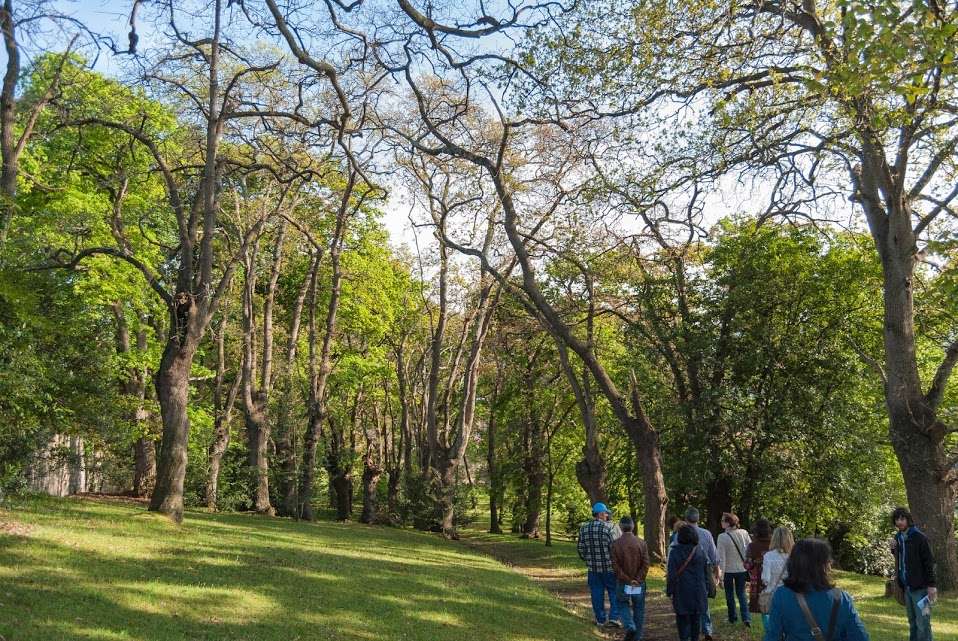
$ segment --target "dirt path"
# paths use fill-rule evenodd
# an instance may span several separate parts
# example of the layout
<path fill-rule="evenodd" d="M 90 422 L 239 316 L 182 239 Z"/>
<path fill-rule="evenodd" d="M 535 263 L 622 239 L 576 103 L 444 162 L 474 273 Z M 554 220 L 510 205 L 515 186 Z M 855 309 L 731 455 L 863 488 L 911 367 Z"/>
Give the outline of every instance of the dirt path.
<path fill-rule="evenodd" d="M 591 602 L 584 570 L 555 567 L 550 561 L 551 557 L 546 553 L 538 558 L 530 558 L 512 544 L 466 537 L 461 538 L 463 543 L 473 549 L 493 557 L 502 562 L 541 585 L 563 602 L 570 612 L 586 621 L 593 621 Z M 671 605 L 663 593 L 657 590 L 650 590 L 646 602 L 646 611 L 643 641 L 675 641 L 677 637 Z M 596 627 L 592 629 L 598 638 L 621 639 L 624 633 L 621 629 L 601 629 Z"/>

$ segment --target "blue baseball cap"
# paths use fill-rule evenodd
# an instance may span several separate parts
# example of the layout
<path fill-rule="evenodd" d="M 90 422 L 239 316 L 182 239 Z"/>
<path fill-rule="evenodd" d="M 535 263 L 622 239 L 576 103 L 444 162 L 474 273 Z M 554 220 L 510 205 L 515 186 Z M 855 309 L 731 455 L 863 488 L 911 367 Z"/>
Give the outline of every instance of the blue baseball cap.
<path fill-rule="evenodd" d="M 592 507 L 592 514 L 605 513 L 609 513 L 607 506 L 601 502 L 597 502 Z"/>

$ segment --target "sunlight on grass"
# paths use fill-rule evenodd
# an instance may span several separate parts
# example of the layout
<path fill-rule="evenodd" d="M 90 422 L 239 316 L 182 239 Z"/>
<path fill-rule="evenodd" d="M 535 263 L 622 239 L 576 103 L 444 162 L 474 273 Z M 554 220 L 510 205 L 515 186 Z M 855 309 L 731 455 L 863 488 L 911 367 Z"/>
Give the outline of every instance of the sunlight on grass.
<path fill-rule="evenodd" d="M 0 536 L 1 636 L 19 641 L 125 640 L 130 641 L 264 641 L 397 639 L 404 641 L 431 641 L 454 638 L 463 641 L 584 641 L 594 636 L 542 589 L 488 557 L 433 535 L 413 531 L 333 523 L 305 523 L 240 514 L 188 513 L 183 526 L 144 513 L 142 506 L 127 503 L 31 497 L 19 499 L 0 518 L 19 521 L 31 529 L 29 536 Z"/>

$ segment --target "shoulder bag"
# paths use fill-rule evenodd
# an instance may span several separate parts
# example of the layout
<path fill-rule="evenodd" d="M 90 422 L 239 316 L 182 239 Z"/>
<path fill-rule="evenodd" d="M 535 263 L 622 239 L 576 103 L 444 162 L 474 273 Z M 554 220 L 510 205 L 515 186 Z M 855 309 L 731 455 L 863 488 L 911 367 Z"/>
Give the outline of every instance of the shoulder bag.
<path fill-rule="evenodd" d="M 690 553 L 683 563 L 677 571 L 675 577 L 676 580 L 686 569 L 697 550 L 694 546 Z"/>
<path fill-rule="evenodd" d="M 767 588 L 761 592 L 758 597 L 759 608 L 763 614 L 770 614 L 772 598 L 774 594 L 774 590 L 768 590 Z M 771 581 L 770 585 L 778 587 L 780 581 L 786 570 L 786 566 L 784 563 L 777 576 Z"/>
<path fill-rule="evenodd" d="M 727 532 L 726 533 L 736 550 L 743 564 L 743 567 L 747 569 L 747 562 L 743 553 L 736 542 L 735 538 L 732 534 Z"/>
<path fill-rule="evenodd" d="M 833 589 L 831 593 L 834 598 L 828 624 L 827 636 L 823 636 L 822 631 L 817 622 L 814 618 L 809 608 L 804 594 L 795 592 L 800 607 L 809 626 L 813 637 L 817 641 L 832 641 L 834 635 L 838 612 L 841 601 L 841 591 L 837 589 Z"/>

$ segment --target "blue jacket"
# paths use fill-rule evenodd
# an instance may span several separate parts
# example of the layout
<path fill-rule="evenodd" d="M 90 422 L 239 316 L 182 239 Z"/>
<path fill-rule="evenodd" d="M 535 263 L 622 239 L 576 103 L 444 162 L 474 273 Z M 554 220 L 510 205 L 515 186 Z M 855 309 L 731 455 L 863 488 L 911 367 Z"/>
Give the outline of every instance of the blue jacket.
<path fill-rule="evenodd" d="M 810 628 L 802 612 L 795 593 L 789 587 L 781 586 L 774 591 L 768 625 L 765 629 L 764 641 L 814 641 Z M 869 641 L 869 637 L 858 615 L 851 598 L 846 592 L 842 591 L 840 605 L 838 609 L 834 636 L 832 641 Z M 822 631 L 826 636 L 833 602 L 831 590 L 809 592 L 805 596 L 812 614 Z"/>
<path fill-rule="evenodd" d="M 707 591 L 705 574 L 706 558 L 697 545 L 681 544 L 676 544 L 669 555 L 668 561 L 666 593 L 672 598 L 673 607 L 676 614 L 686 615 L 704 613 L 707 609 Z M 680 576 L 676 576 L 678 571 L 685 562 L 689 555 L 694 555 Z"/>

